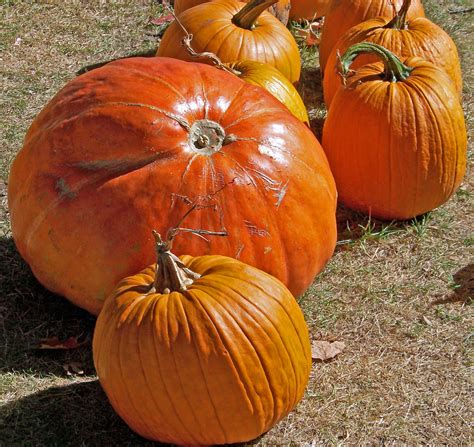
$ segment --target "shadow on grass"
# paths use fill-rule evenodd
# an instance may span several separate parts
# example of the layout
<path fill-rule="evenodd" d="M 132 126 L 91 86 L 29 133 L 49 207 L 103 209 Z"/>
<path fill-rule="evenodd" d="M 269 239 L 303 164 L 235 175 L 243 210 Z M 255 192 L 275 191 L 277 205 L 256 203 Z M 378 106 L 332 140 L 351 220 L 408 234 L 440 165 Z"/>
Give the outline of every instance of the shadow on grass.
<path fill-rule="evenodd" d="M 165 445 L 150 442 L 132 432 L 113 410 L 108 401 L 97 380 L 92 380 L 59 387 L 54 387 L 27 396 L 2 407 L 0 411 L 0 437 L 3 445 L 108 445 L 112 446 L 125 445 L 156 446 Z"/>
<path fill-rule="evenodd" d="M 300 81 L 298 86 L 298 90 L 307 108 L 310 119 L 310 127 L 320 142 L 322 139 L 322 131 L 327 112 L 322 95 L 322 81 L 319 67 L 303 67 L 301 74 Z"/>
<path fill-rule="evenodd" d="M 139 52 L 133 53 L 129 55 L 100 62 L 82 67 L 81 69 L 76 72 L 76 75 L 80 75 L 93 70 L 101 67 L 111 62 L 124 59 L 136 57 L 151 57 L 155 56 L 156 52 L 156 48 L 151 49 L 145 52 Z"/>
<path fill-rule="evenodd" d="M 0 322 L 0 372 L 16 371 L 43 374 L 64 375 L 63 364 L 71 362 L 80 363 L 86 375 L 94 374 L 91 346 L 95 317 L 71 304 L 64 298 L 53 294 L 39 284 L 18 252 L 12 238 L 0 237 L 0 244 Z M 67 350 L 41 350 L 37 349 L 41 339 L 55 336 L 61 340 L 73 336 L 86 340 L 85 344 L 77 349 Z"/>
<path fill-rule="evenodd" d="M 443 304 L 460 302 L 461 303 L 468 303 L 474 301 L 474 263 L 471 263 L 457 272 L 453 277 L 453 279 L 455 286 L 454 292 L 447 297 L 434 301 L 431 305 L 438 305 Z"/>

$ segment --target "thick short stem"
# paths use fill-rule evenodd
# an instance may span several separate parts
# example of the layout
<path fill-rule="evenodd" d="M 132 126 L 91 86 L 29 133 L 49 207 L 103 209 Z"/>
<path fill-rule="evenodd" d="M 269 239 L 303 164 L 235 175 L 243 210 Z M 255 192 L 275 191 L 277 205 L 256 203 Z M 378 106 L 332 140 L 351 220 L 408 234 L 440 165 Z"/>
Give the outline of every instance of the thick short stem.
<path fill-rule="evenodd" d="M 244 6 L 240 11 L 233 16 L 232 21 L 238 27 L 250 30 L 254 27 L 256 21 L 263 11 L 274 4 L 278 2 L 278 0 L 252 0 Z"/>
<path fill-rule="evenodd" d="M 408 28 L 407 15 L 409 9 L 411 5 L 411 0 L 404 0 L 404 1 L 400 9 L 396 14 L 392 20 L 383 28 L 389 29 L 404 30 Z"/>
<path fill-rule="evenodd" d="M 347 77 L 350 71 L 350 67 L 353 62 L 360 54 L 367 53 L 376 55 L 384 62 L 384 67 L 385 79 L 390 82 L 397 82 L 405 80 L 409 77 L 413 69 L 403 64 L 398 57 L 382 46 L 373 43 L 365 42 L 353 45 L 349 48 L 340 59 L 341 73 L 344 78 Z"/>
<path fill-rule="evenodd" d="M 153 231 L 156 243 L 157 255 L 157 259 L 155 277 L 153 288 L 155 293 L 170 293 L 174 291 L 185 291 L 196 279 L 200 278 L 200 275 L 187 268 L 179 258 L 170 251 L 170 241 L 163 241 L 159 233 Z"/>

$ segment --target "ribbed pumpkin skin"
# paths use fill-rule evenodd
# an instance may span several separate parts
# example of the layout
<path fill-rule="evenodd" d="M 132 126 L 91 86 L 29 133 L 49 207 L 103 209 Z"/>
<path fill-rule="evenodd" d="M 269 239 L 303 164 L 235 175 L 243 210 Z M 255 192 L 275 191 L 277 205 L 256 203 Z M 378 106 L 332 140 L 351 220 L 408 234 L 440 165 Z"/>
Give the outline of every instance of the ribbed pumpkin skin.
<path fill-rule="evenodd" d="M 261 14 L 255 27 L 251 30 L 240 28 L 232 23 L 232 18 L 246 4 L 233 0 L 218 0 L 201 4 L 183 12 L 179 18 L 181 22 L 188 32 L 193 35 L 192 46 L 196 52 L 208 51 L 214 53 L 226 64 L 245 59 L 266 63 L 275 67 L 293 83 L 299 80 L 301 67 L 301 61 L 297 44 L 295 40 L 288 29 L 274 17 L 266 11 Z M 157 56 L 171 57 L 187 61 L 193 60 L 181 43 L 185 34 L 177 23 L 173 22 L 166 31 L 161 41 L 157 52 Z"/>
<path fill-rule="evenodd" d="M 278 280 L 258 270 L 233 259 L 219 256 L 190 257 L 182 256 L 185 265 L 202 276 L 184 292 L 145 295 L 154 279 L 154 266 L 122 281 L 106 303 L 98 318 L 93 341 L 94 363 L 101 383 L 114 409 L 134 431 L 149 439 L 178 444 L 209 445 L 249 441 L 265 432 L 291 411 L 303 395 L 311 368 L 311 356 L 308 332 L 301 310 L 292 295 Z"/>
<path fill-rule="evenodd" d="M 364 22 L 350 29 L 338 42 L 330 54 L 324 75 L 323 88 L 325 103 L 329 106 L 336 91 L 341 85 L 341 79 L 337 72 L 337 50 L 342 55 L 351 45 L 362 42 L 371 42 L 381 45 L 399 57 L 404 58 L 411 56 L 418 56 L 433 63 L 444 70 L 453 81 L 459 98 L 462 92 L 462 73 L 457 49 L 455 44 L 447 33 L 431 21 L 423 17 L 419 17 L 408 21 L 408 28 L 403 30 L 383 28 L 390 22 L 390 18 L 378 18 Z M 356 69 L 370 63 L 378 61 L 377 57 L 369 54 L 362 54 L 352 63 L 351 68 Z"/>
<path fill-rule="evenodd" d="M 74 79 L 58 93 L 33 122 L 11 169 L 8 195 L 13 236 L 19 251 L 43 285 L 97 315 L 106 297 L 120 279 L 141 270 L 153 261 L 154 245 L 151 228 L 163 234 L 178 223 L 193 201 L 216 207 L 193 212 L 184 223 L 186 227 L 217 231 L 225 227 L 230 234 L 226 237 L 211 237 L 209 243 L 191 234 L 183 234 L 174 246 L 176 254 L 202 255 L 212 253 L 228 255 L 265 270 L 283 281 L 296 296 L 303 292 L 332 255 L 336 240 L 336 193 L 333 179 L 324 152 L 311 131 L 270 94 L 214 67 L 165 58 L 133 58 L 113 62 Z M 190 125 L 206 118 L 221 124 L 226 133 L 241 138 L 210 155 L 197 152 L 189 146 L 189 133 L 177 120 L 182 120 Z"/>
<path fill-rule="evenodd" d="M 294 20 L 306 19 L 310 20 L 316 17 L 320 17 L 326 15 L 329 9 L 330 4 L 332 0 L 291 0 L 290 18 Z"/>
<path fill-rule="evenodd" d="M 245 61 L 239 61 L 231 65 L 232 68 L 240 72 L 239 77 L 250 84 L 262 87 L 269 92 L 287 106 L 290 111 L 301 121 L 309 124 L 309 119 L 305 105 L 301 97 L 295 87 L 277 69 L 267 64 L 247 60 Z"/>
<path fill-rule="evenodd" d="M 288 22 L 290 7 L 290 0 L 279 0 L 276 4 L 268 8 L 268 11 L 272 13 L 279 20 L 280 20 L 285 26 Z M 211 1 L 212 0 L 175 0 L 174 5 L 174 12 L 178 15 L 184 11 L 193 7 L 197 5 Z"/>
<path fill-rule="evenodd" d="M 382 81 L 383 65 L 379 63 L 364 66 L 348 79 L 347 86 L 338 90 L 332 102 L 323 131 L 323 144 L 335 178 L 340 200 L 349 207 L 383 219 L 409 219 L 438 207 L 450 197 L 459 185 L 465 173 L 467 140 L 463 112 L 452 83 L 444 72 L 432 64 L 417 57 L 405 59 L 405 64 L 414 69 L 407 80 L 396 82 Z"/>
<path fill-rule="evenodd" d="M 322 30 L 319 53 L 321 72 L 324 73 L 327 61 L 331 52 L 338 41 L 349 29 L 358 24 L 367 20 L 378 17 L 393 17 L 394 13 L 394 5 L 397 12 L 402 5 L 404 0 L 332 0 Z M 420 0 L 413 0 L 407 15 L 408 19 L 419 17 L 424 17 L 424 10 Z"/>

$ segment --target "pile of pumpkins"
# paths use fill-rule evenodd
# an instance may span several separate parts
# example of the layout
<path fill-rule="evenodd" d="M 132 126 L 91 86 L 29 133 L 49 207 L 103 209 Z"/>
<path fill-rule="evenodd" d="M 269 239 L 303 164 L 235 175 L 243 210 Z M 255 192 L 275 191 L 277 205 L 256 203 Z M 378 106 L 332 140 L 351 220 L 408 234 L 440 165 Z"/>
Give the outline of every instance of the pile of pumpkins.
<path fill-rule="evenodd" d="M 249 441 L 265 432 L 291 411 L 303 395 L 312 365 L 308 329 L 294 296 L 302 295 L 332 256 L 336 242 L 336 198 L 351 208 L 385 219 L 408 219 L 438 207 L 450 197 L 463 179 L 466 161 L 466 131 L 460 102 L 461 74 L 456 48 L 449 36 L 425 17 L 420 0 L 293 0 L 255 0 L 243 4 L 235 0 L 175 0 L 177 18 L 164 33 L 156 57 L 120 59 L 71 80 L 34 120 L 11 170 L 8 193 L 13 235 L 18 249 L 42 285 L 99 316 L 93 344 L 94 359 L 99 379 L 114 409 L 134 431 L 149 439 L 179 444 L 207 445 Z M 328 114 L 323 130 L 322 147 L 310 129 L 305 106 L 293 85 L 300 79 L 301 63 L 297 43 L 281 20 L 315 17 L 326 14 L 320 45 L 320 62 Z"/>

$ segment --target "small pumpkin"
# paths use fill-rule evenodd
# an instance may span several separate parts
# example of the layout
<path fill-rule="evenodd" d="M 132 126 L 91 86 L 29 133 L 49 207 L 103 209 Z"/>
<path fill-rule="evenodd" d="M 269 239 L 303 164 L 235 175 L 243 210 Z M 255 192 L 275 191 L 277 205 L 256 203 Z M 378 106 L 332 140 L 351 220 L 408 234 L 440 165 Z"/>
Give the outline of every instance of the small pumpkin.
<path fill-rule="evenodd" d="M 131 428 L 145 438 L 173 444 L 204 445 L 224 444 L 249 441 L 264 433 L 291 411 L 302 397 L 308 380 L 311 367 L 311 354 L 308 330 L 297 302 L 283 284 L 268 274 L 234 259 L 221 256 L 177 257 L 170 252 L 169 244 L 157 237 L 158 263 L 122 281 L 108 299 L 98 318 L 93 341 L 94 364 L 101 384 L 115 410 Z"/>
<path fill-rule="evenodd" d="M 241 60 L 228 65 L 236 73 L 238 77 L 251 84 L 259 86 L 265 89 L 278 99 L 301 121 L 309 125 L 309 119 L 305 104 L 295 87 L 275 68 L 267 64 L 248 60 Z"/>
<path fill-rule="evenodd" d="M 393 54 L 381 46 L 371 43 L 362 43 L 351 46 L 341 58 L 342 73 L 348 75 L 352 62 L 359 54 L 367 52 L 378 55 L 384 62 L 364 66 L 356 70 L 354 75 L 346 80 L 347 85 L 337 91 L 331 104 L 323 130 L 323 144 L 335 178 L 340 200 L 349 207 L 383 219 L 408 219 L 427 212 L 443 204 L 457 189 L 465 173 L 467 139 L 463 112 L 453 84 L 443 70 L 418 57 L 406 58 L 403 63 Z"/>
<path fill-rule="evenodd" d="M 343 35 L 331 52 L 324 74 L 323 87 L 325 103 L 329 107 L 335 93 L 341 84 L 341 79 L 337 72 L 338 60 L 338 54 L 342 54 L 352 45 L 362 42 L 373 42 L 381 45 L 399 57 L 419 56 L 443 69 L 453 81 L 459 97 L 462 91 L 462 77 L 460 63 L 456 45 L 447 33 L 438 26 L 425 17 L 418 17 L 408 20 L 406 16 L 412 0 L 405 0 L 398 13 L 393 18 L 381 17 L 363 22 L 353 27 Z M 364 54 L 357 57 L 351 65 L 352 69 L 356 69 L 368 63 L 377 61 L 377 56 L 370 54 Z"/>
<path fill-rule="evenodd" d="M 244 3 L 233 0 L 217 0 L 201 4 L 183 12 L 179 17 L 179 21 L 173 21 L 164 34 L 157 51 L 157 56 L 166 56 L 188 61 L 193 60 L 181 43 L 186 34 L 183 28 L 193 35 L 193 46 L 196 52 L 211 52 L 217 55 L 222 62 L 231 63 L 240 60 L 252 60 L 269 64 L 276 68 L 293 83 L 299 80 L 301 68 L 301 61 L 298 46 L 293 36 L 285 26 L 264 9 L 274 4 L 277 0 L 252 0 L 248 3 Z"/>
<path fill-rule="evenodd" d="M 404 0 L 332 0 L 321 33 L 321 40 L 319 48 L 319 53 L 321 72 L 323 74 L 330 54 L 337 42 L 349 29 L 358 24 L 372 18 L 381 17 L 392 17 L 394 13 L 401 7 Z M 408 19 L 425 16 L 421 0 L 413 0 L 407 14 Z"/>
<path fill-rule="evenodd" d="M 285 25 L 288 23 L 290 7 L 290 0 L 278 0 L 278 2 L 269 7 L 268 10 L 272 14 Z M 174 10 L 175 14 L 179 15 L 186 10 L 200 4 L 205 3 L 212 0 L 174 0 Z"/>
<path fill-rule="evenodd" d="M 310 20 L 314 18 L 325 16 L 328 12 L 331 0 L 291 0 L 290 18 L 293 20 L 298 20 L 305 19 Z"/>
<path fill-rule="evenodd" d="M 296 295 L 303 293 L 332 255 L 336 241 L 336 193 L 333 178 L 323 150 L 309 128 L 296 118 L 272 95 L 230 74 L 205 64 L 183 62 L 175 59 L 154 57 L 117 60 L 73 79 L 58 93 L 36 118 L 27 133 L 23 147 L 15 159 L 10 172 L 8 198 L 13 236 L 19 251 L 43 285 L 97 315 L 106 297 L 120 279 L 139 271 L 152 262 L 153 243 L 150 239 L 149 227 L 162 232 L 178 223 L 190 203 L 198 203 L 206 207 L 199 213 L 188 217 L 187 225 L 191 228 L 227 229 L 231 235 L 223 240 L 215 238 L 209 241 L 185 233 L 174 245 L 177 254 L 202 255 L 212 253 L 236 257 L 277 277 Z"/>

